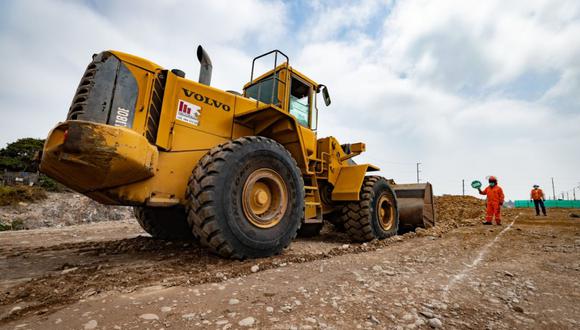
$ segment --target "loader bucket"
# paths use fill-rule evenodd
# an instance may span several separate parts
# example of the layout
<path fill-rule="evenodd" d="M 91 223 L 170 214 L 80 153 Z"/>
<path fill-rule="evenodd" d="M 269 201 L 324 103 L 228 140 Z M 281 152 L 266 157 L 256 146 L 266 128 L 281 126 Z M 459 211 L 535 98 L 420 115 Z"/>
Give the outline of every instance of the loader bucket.
<path fill-rule="evenodd" d="M 432 187 L 430 183 L 422 183 L 420 184 L 396 184 L 392 186 L 395 191 L 397 198 L 399 213 L 399 228 L 404 231 L 413 230 L 418 227 L 423 228 L 429 228 L 435 226 L 435 213 L 433 199 Z"/>

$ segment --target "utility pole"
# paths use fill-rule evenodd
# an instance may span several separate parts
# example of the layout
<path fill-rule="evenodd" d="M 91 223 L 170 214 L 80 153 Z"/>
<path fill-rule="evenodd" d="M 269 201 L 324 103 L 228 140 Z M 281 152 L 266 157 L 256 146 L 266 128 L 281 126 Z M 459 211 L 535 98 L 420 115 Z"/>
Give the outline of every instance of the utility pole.
<path fill-rule="evenodd" d="M 574 187 L 573 190 L 573 199 L 576 200 L 576 196 L 575 191 L 576 187 Z"/>
<path fill-rule="evenodd" d="M 466 180 L 462 179 L 462 195 L 465 196 L 465 181 Z"/>
<path fill-rule="evenodd" d="M 562 199 L 563 201 L 564 199 L 564 193 L 563 192 L 561 193 Z"/>
<path fill-rule="evenodd" d="M 555 189 L 554 180 L 553 176 L 551 179 L 552 185 L 553 195 L 553 199 L 556 200 Z"/>
<path fill-rule="evenodd" d="M 420 177 L 419 175 L 420 171 L 419 166 L 422 164 L 418 162 L 416 164 L 417 179 L 417 183 L 421 182 L 420 181 Z"/>
<path fill-rule="evenodd" d="M 566 199 L 569 200 L 570 200 L 569 197 L 569 192 L 566 192 Z"/>

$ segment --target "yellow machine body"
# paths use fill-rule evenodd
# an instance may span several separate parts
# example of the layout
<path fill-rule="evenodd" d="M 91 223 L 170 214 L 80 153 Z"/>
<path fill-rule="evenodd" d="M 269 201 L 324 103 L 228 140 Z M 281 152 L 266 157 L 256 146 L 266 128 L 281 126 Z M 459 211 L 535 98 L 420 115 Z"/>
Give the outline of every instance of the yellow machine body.
<path fill-rule="evenodd" d="M 358 201 L 362 182 L 367 171 L 379 170 L 374 165 L 355 165 L 350 159 L 364 151 L 364 144 L 341 145 L 334 137 L 317 138 L 316 127 L 317 117 L 316 96 L 321 86 L 285 63 L 246 84 L 243 95 L 225 91 L 187 79 L 176 70 L 166 70 L 153 62 L 117 51 L 108 51 L 97 55 L 85 73 L 74 99 L 66 121 L 57 125 L 48 136 L 41 159 L 41 171 L 56 179 L 67 186 L 105 204 L 143 206 L 171 206 L 186 203 L 186 188 L 193 169 L 207 152 L 221 143 L 245 136 L 264 136 L 276 140 L 288 150 L 296 161 L 303 175 L 306 193 L 305 222 L 321 222 L 323 213 L 333 211 L 332 201 Z M 98 95 L 90 90 L 97 87 L 110 94 L 98 94 L 111 109 L 109 113 L 85 95 Z M 257 101 L 264 96 L 256 97 L 256 85 L 271 96 L 272 102 Z M 303 98 L 297 102 L 292 90 L 299 84 Z M 330 196 L 321 196 L 321 186 L 332 187 Z M 273 83 L 267 84 L 268 76 Z"/>

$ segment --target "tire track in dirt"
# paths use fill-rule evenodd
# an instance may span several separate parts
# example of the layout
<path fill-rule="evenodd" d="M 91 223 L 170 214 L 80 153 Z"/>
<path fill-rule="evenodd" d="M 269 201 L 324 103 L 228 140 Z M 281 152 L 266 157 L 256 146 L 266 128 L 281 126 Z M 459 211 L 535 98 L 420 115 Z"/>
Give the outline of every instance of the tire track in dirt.
<path fill-rule="evenodd" d="M 510 224 L 501 231 L 487 244 L 482 248 L 476 257 L 471 263 L 465 265 L 465 266 L 460 272 L 455 275 L 451 277 L 448 283 L 443 289 L 443 301 L 447 301 L 449 292 L 457 284 L 461 283 L 469 274 L 473 270 L 482 262 L 491 249 L 499 240 L 504 233 L 510 230 L 515 222 L 519 218 L 518 214 L 511 222 Z"/>
<path fill-rule="evenodd" d="M 0 288 L 5 288 L 0 294 L 0 325 L 33 314 L 47 314 L 77 301 L 105 291 L 131 292 L 143 287 L 157 285 L 168 287 L 180 285 L 191 286 L 206 283 L 218 283 L 230 278 L 245 276 L 252 273 L 251 267 L 258 264 L 260 271 L 344 255 L 369 252 L 417 236 L 440 236 L 451 229 L 461 226 L 472 226 L 480 220 L 462 217 L 465 209 L 474 215 L 473 208 L 480 208 L 481 201 L 475 200 L 463 208 L 442 208 L 442 220 L 438 227 L 397 236 L 381 241 L 376 241 L 360 244 L 350 244 L 347 235 L 324 228 L 322 236 L 311 239 L 299 239 L 280 255 L 256 260 L 234 261 L 221 258 L 211 254 L 194 242 L 167 242 L 144 236 L 107 240 L 95 233 L 95 226 L 78 226 L 75 238 L 66 238 L 63 243 L 47 242 L 46 247 L 33 242 L 29 248 L 13 242 L 34 235 L 34 231 L 20 235 L 12 233 L 9 240 L 10 249 L 0 252 L 0 269 L 8 281 L 0 282 Z M 125 223 L 122 230 L 130 236 L 139 231 Z M 78 242 L 78 236 L 97 236 L 96 240 Z M 51 237 L 51 231 L 44 229 L 40 237 L 46 239 Z M 110 233 L 112 224 L 102 224 Z M 10 312 L 17 305 L 20 309 Z"/>
<path fill-rule="evenodd" d="M 140 237 L 115 241 L 75 243 L 54 246 L 44 251 L 40 248 L 13 254 L 10 258 L 20 257 L 31 258 L 36 254 L 57 251 L 66 256 L 81 253 L 87 259 L 85 264 L 72 263 L 57 265 L 51 272 L 10 288 L 0 295 L 0 325 L 16 320 L 31 314 L 48 314 L 67 305 L 101 292 L 114 290 L 124 293 L 132 292 L 140 288 L 154 285 L 171 286 L 190 286 L 207 283 L 218 283 L 230 278 L 241 277 L 252 274 L 252 266 L 259 265 L 260 271 L 318 260 L 331 258 L 347 254 L 357 254 L 373 251 L 416 236 L 414 232 L 380 241 L 358 244 L 344 244 L 348 239 L 340 235 L 332 237 L 333 242 L 314 252 L 302 247 L 318 243 L 326 238 L 321 236 L 315 240 L 297 240 L 290 250 L 280 255 L 269 258 L 255 260 L 235 261 L 224 259 L 211 254 L 205 249 L 195 243 L 176 243 L 160 241 L 147 237 Z M 23 307 L 16 312 L 9 313 L 10 309 L 17 304 Z"/>

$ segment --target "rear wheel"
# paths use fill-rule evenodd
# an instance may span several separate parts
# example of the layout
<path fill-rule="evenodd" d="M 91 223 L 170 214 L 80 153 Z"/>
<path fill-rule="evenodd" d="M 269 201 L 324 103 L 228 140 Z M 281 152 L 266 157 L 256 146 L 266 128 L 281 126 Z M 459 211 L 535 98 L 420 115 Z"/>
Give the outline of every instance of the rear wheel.
<path fill-rule="evenodd" d="M 378 176 L 369 176 L 364 179 L 360 194 L 360 201 L 347 203 L 342 209 L 342 215 L 341 217 L 347 232 L 352 239 L 356 241 L 369 241 L 373 239 L 383 239 L 394 235 L 397 233 L 399 221 L 398 216 L 397 201 L 394 192 L 389 185 L 386 179 Z"/>
<path fill-rule="evenodd" d="M 294 159 L 284 147 L 275 141 L 264 137 L 244 137 L 223 144 L 212 149 L 200 161 L 194 170 L 188 187 L 188 220 L 195 234 L 200 237 L 200 241 L 214 252 L 225 257 L 241 259 L 246 258 L 265 257 L 280 253 L 295 238 L 304 214 L 304 187 L 302 177 Z"/>
<path fill-rule="evenodd" d="M 134 207 L 134 214 L 138 222 L 144 230 L 155 238 L 167 240 L 192 240 L 194 238 L 186 218 L 185 208 L 179 206 L 172 207 Z"/>

